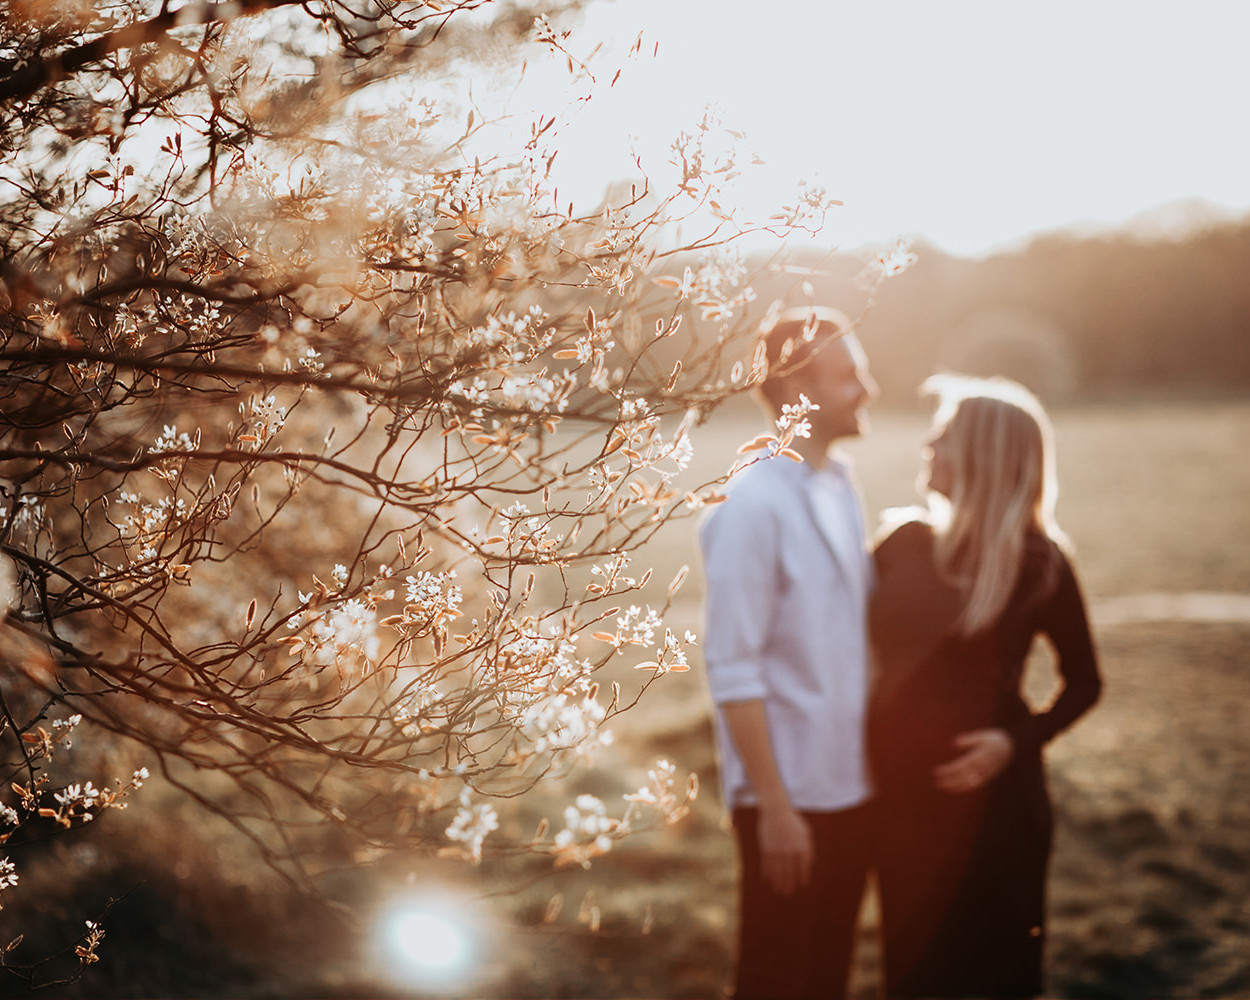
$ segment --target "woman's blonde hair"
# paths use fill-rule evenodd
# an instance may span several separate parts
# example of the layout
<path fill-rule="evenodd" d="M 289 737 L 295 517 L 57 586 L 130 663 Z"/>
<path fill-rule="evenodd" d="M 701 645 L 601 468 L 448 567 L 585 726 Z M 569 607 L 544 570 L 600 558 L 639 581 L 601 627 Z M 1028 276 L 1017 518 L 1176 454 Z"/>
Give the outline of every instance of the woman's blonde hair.
<path fill-rule="evenodd" d="M 952 479 L 949 499 L 930 493 L 929 505 L 936 529 L 935 558 L 940 571 L 966 591 L 966 604 L 956 627 L 963 635 L 971 635 L 993 622 L 1005 607 L 1019 578 L 1029 532 L 1039 532 L 1062 544 L 1067 544 L 1053 517 L 1057 496 L 1052 427 L 1038 399 L 1023 386 L 1006 379 L 937 374 L 924 382 L 923 391 L 939 397 L 935 426 L 945 434 Z"/>

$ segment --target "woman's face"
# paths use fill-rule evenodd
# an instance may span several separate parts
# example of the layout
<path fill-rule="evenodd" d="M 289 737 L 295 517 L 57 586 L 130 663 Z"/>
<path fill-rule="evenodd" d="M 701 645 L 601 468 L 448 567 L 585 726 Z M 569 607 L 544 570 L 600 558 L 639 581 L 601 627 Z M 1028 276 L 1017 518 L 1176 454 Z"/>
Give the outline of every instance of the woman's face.
<path fill-rule="evenodd" d="M 951 462 L 949 432 L 945 426 L 935 428 L 922 451 L 922 455 L 927 467 L 926 484 L 928 489 L 950 499 L 954 483 L 953 470 Z"/>

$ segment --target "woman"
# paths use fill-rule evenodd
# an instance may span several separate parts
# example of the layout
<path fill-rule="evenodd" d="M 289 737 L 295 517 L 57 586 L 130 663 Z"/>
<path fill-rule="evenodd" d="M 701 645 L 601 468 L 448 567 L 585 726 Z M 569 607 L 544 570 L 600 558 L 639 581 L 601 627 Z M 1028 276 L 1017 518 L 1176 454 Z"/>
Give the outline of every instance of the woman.
<path fill-rule="evenodd" d="M 878 580 L 869 615 L 878 673 L 869 722 L 869 747 L 882 821 L 878 862 L 887 994 L 898 997 L 1027 997 L 1041 993 L 1044 934 L 1044 887 L 1053 823 L 1042 763 L 1042 746 L 1096 702 L 1101 685 L 1083 601 L 1053 515 L 1056 493 L 1050 425 L 1035 397 L 1011 381 L 937 376 L 924 385 L 941 400 L 926 453 L 928 510 L 894 525 L 875 548 Z M 1062 689 L 1049 708 L 1033 714 L 1020 693 L 1026 657 L 1038 633 L 1053 645 Z"/>

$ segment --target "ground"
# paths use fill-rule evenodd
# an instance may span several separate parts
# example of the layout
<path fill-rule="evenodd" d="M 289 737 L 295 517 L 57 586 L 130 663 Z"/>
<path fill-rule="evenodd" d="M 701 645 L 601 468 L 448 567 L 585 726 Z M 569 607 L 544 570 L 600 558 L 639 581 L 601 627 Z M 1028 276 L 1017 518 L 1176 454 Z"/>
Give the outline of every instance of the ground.
<path fill-rule="evenodd" d="M 1250 702 L 1250 462 L 1250 402 L 1153 400 L 1065 408 L 1055 413 L 1063 493 L 1058 514 L 1075 545 L 1077 568 L 1089 599 L 1106 685 L 1101 704 L 1049 748 L 1048 762 L 1058 821 L 1050 899 L 1049 994 L 1061 997 L 1250 997 L 1250 731 L 1243 706 Z M 641 706 L 616 720 L 617 739 L 593 772 L 579 774 L 562 792 L 589 791 L 609 801 L 644 782 L 646 768 L 660 756 L 698 774 L 703 788 L 693 813 L 678 825 L 631 839 L 592 866 L 554 873 L 546 863 L 433 866 L 408 859 L 353 878 L 358 920 L 314 927 L 310 911 L 287 905 L 221 841 L 189 838 L 190 819 L 164 827 L 137 808 L 99 825 L 129 839 L 122 871 L 107 841 L 48 849 L 48 881 L 78 879 L 63 901 L 39 918 L 81 928 L 82 913 L 128 884 L 136 887 L 111 911 L 100 963 L 73 993 L 80 996 L 221 996 L 720 997 L 728 980 L 734 916 L 735 858 L 717 792 L 709 700 L 697 656 L 689 672 L 663 677 Z M 465 980 L 434 981 L 404 972 L 376 942 L 370 899 L 439 880 L 476 913 L 477 955 Z M 870 518 L 886 507 L 911 503 L 925 416 L 884 413 L 855 452 Z M 701 631 L 702 590 L 692 521 L 671 525 L 635 563 L 668 581 L 684 563 L 693 569 L 670 621 L 674 628 Z M 737 445 L 761 430 L 759 417 L 745 409 L 699 430 L 698 470 L 709 475 L 731 462 Z M 853 987 L 856 998 L 874 995 L 874 913 L 869 902 Z M 1049 662 L 1040 650 L 1031 674 L 1033 697 L 1046 698 Z M 32 932 L 7 894 L 0 923 Z M 36 872 L 27 867 L 21 888 L 35 890 Z M 10 981 L 0 991 L 23 992 Z"/>
<path fill-rule="evenodd" d="M 1062 488 L 1059 518 L 1075 544 L 1077 564 L 1091 607 L 1106 686 L 1100 705 L 1047 751 L 1058 821 L 1050 896 L 1049 993 L 1069 997 L 1250 997 L 1250 733 L 1243 706 L 1250 702 L 1250 621 L 1244 616 L 1250 585 L 1250 405 L 1239 401 L 1106 404 L 1065 409 L 1055 414 Z M 666 678 L 645 711 L 622 719 L 616 755 L 637 759 L 660 754 L 701 773 L 705 794 L 693 818 L 541 891 L 569 901 L 554 924 L 532 923 L 520 950 L 543 959 L 509 971 L 504 995 L 718 997 L 729 973 L 735 875 L 732 843 L 720 820 L 705 682 L 697 670 Z M 872 435 L 854 446 L 870 517 L 885 507 L 911 503 L 924 417 L 880 414 Z M 701 461 L 710 469 L 756 431 L 745 412 L 740 425 L 707 429 Z M 683 561 L 697 567 L 692 531 L 686 526 L 653 549 L 657 574 L 663 580 Z M 873 907 L 869 901 L 854 992 L 863 998 L 874 995 Z M 698 630 L 701 593 L 696 571 L 675 621 Z M 1034 698 L 1047 697 L 1050 661 L 1039 648 L 1031 672 Z M 599 933 L 589 933 L 578 903 L 591 891 L 601 910 Z"/>

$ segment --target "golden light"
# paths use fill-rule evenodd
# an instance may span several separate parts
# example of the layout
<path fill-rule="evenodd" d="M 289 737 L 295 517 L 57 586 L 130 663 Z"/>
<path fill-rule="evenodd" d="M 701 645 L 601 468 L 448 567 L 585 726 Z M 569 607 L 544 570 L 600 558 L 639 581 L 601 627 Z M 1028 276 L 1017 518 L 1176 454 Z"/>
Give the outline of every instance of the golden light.
<path fill-rule="evenodd" d="M 480 928 L 464 902 L 447 892 L 407 896 L 395 902 L 382 913 L 379 923 L 379 940 L 382 957 L 394 979 L 417 988 L 429 987 L 447 989 L 465 984 L 476 964 L 482 944 Z"/>

